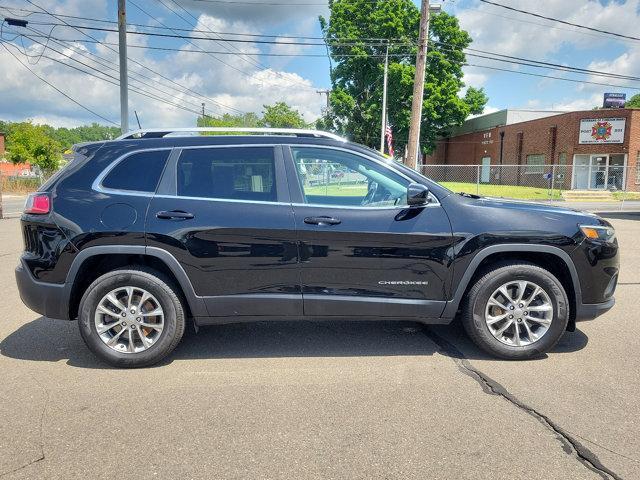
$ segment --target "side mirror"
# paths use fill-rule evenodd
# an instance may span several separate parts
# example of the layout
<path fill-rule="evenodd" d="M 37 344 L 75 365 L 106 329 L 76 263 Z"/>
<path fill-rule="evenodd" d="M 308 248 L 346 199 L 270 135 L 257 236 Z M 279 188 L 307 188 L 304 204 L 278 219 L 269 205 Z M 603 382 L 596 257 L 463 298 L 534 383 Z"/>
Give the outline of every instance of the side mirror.
<path fill-rule="evenodd" d="M 415 183 L 411 183 L 407 188 L 407 204 L 410 206 L 420 206 L 428 204 L 430 200 L 429 195 L 429 189 L 424 185 Z"/>

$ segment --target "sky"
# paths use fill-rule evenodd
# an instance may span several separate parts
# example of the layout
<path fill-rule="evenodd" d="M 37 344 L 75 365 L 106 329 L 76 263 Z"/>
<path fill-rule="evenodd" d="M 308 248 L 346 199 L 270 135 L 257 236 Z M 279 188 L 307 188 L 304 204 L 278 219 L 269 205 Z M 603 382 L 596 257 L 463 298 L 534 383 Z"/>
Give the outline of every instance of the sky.
<path fill-rule="evenodd" d="M 214 38 L 189 41 L 183 39 L 129 35 L 130 124 L 136 127 L 135 110 L 143 127 L 193 126 L 204 102 L 207 115 L 263 111 L 263 105 L 283 101 L 298 109 L 309 122 L 319 116 L 326 99 L 317 91 L 330 87 L 328 60 L 323 46 L 289 45 L 286 36 L 321 36 L 318 15 L 328 16 L 328 8 L 322 0 L 221 0 L 127 0 L 129 30 L 142 30 L 133 24 L 171 27 L 176 34 Z M 56 26 L 49 41 L 47 36 L 55 24 L 90 25 L 113 29 L 116 25 L 49 15 L 70 15 L 110 21 L 117 20 L 117 0 L 0 0 L 0 17 L 27 17 L 29 30 L 3 25 L 0 48 L 0 120 L 31 121 L 69 127 L 94 122 L 120 124 L 118 79 L 117 32 L 78 30 L 65 26 Z M 447 0 L 442 3 L 444 11 L 457 16 L 461 25 L 473 38 L 472 48 L 494 53 L 631 76 L 640 78 L 640 41 L 593 32 L 518 13 L 474 0 Z M 485 113 L 505 108 L 566 111 L 591 108 L 602 104 L 603 92 L 640 93 L 640 81 L 611 79 L 522 66 L 469 56 L 467 62 L 482 66 L 465 66 L 465 85 L 484 88 L 489 98 Z M 636 36 L 640 13 L 640 0 L 494 0 L 499 3 L 611 32 Z M 274 36 L 277 44 L 252 42 L 256 37 L 235 35 L 239 42 L 215 41 L 217 34 L 192 32 L 196 30 Z M 524 75 L 523 72 L 577 79 L 579 83 Z M 317 54 L 317 57 L 267 56 L 263 54 Z M 500 72 L 486 67 L 504 68 L 522 73 Z M 36 42 L 14 35 L 18 32 L 27 33 Z M 136 47 L 151 47 L 183 50 L 171 51 Z M 80 70 L 93 71 L 94 78 Z M 593 85 L 583 81 L 606 84 Z"/>

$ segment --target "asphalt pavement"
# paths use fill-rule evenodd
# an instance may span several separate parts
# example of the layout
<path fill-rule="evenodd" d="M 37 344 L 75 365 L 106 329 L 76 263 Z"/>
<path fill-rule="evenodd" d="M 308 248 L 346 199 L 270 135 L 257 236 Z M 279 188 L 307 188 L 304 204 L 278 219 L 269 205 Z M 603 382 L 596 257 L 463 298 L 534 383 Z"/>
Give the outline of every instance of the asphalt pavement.
<path fill-rule="evenodd" d="M 3 214 L 4 218 L 11 218 L 20 216 L 23 210 L 26 198 L 26 195 L 11 195 L 2 194 L 2 206 Z"/>
<path fill-rule="evenodd" d="M 456 325 L 427 328 L 415 323 L 367 322 L 297 322 L 259 323 L 211 327 L 188 333 L 170 359 L 157 367 L 139 370 L 116 370 L 99 363 L 84 347 L 75 323 L 45 319 L 21 305 L 12 273 L 22 246 L 17 219 L 0 220 L 0 319 L 0 479 L 298 479 L 315 478 L 366 479 L 557 479 L 640 478 L 640 337 L 637 333 L 637 308 L 640 295 L 640 216 L 616 213 L 607 216 L 616 227 L 622 250 L 622 270 L 615 308 L 595 321 L 580 324 L 576 333 L 566 333 L 557 347 L 543 359 L 523 362 L 500 361 L 487 357 L 471 344 Z"/>

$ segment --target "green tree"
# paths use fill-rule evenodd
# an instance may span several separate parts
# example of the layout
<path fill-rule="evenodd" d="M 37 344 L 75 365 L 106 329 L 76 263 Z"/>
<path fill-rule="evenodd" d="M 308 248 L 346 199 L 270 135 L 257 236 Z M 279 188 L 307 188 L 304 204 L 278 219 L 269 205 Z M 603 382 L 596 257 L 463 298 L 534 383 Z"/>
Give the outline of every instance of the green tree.
<path fill-rule="evenodd" d="M 284 102 L 278 102 L 273 105 L 264 105 L 263 116 L 261 123 L 264 127 L 279 128 L 306 128 L 308 125 L 298 110 L 295 110 Z"/>
<path fill-rule="evenodd" d="M 7 148 L 9 160 L 15 163 L 28 163 L 39 166 L 44 171 L 53 171 L 57 169 L 62 159 L 62 146 L 48 135 L 46 126 L 34 125 L 30 122 L 22 122 L 20 123 L 13 123 L 10 125 L 7 137 Z"/>
<path fill-rule="evenodd" d="M 260 126 L 260 119 L 254 112 L 249 112 L 249 113 L 234 115 L 226 113 L 219 117 L 208 116 L 202 117 L 198 117 L 197 122 L 197 127 L 246 127 L 251 128 Z"/>
<path fill-rule="evenodd" d="M 328 20 L 320 16 L 321 27 L 330 45 L 330 53 L 333 58 L 330 127 L 360 143 L 377 147 L 380 135 L 383 66 L 386 42 L 376 42 L 369 39 L 390 39 L 389 50 L 388 117 L 394 131 L 396 150 L 402 150 L 408 138 L 412 93 L 415 70 L 416 41 L 418 37 L 420 12 L 411 0 L 329 0 L 330 16 Z M 481 113 L 488 100 L 482 89 L 468 88 L 465 95 L 460 94 L 464 88 L 462 68 L 466 60 L 463 51 L 472 41 L 468 33 L 461 29 L 456 18 L 444 12 L 430 17 L 430 37 L 423 105 L 423 118 L 421 128 L 421 144 L 424 151 L 432 150 L 438 137 L 446 133 L 450 128 L 461 124 L 468 115 Z"/>
<path fill-rule="evenodd" d="M 625 103 L 625 108 L 636 109 L 640 109 L 640 94 L 637 94 L 633 96 Z"/>

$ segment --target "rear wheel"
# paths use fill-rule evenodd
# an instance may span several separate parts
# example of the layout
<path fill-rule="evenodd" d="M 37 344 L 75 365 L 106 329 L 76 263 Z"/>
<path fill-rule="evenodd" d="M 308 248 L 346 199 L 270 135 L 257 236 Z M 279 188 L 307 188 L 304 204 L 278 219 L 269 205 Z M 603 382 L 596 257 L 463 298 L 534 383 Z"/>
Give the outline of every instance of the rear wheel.
<path fill-rule="evenodd" d="M 539 356 L 554 347 L 565 331 L 569 318 L 569 302 L 565 291 L 558 279 L 548 271 L 535 265 L 526 263 L 508 263 L 488 271 L 477 280 L 468 293 L 463 309 L 462 320 L 465 329 L 472 340 L 481 348 L 491 354 L 506 359 L 526 359 Z"/>
<path fill-rule="evenodd" d="M 184 312 L 180 299 L 170 281 L 157 272 L 141 268 L 139 269 L 115 270 L 100 277 L 91 284 L 83 296 L 80 303 L 78 323 L 82 337 L 89 348 L 102 360 L 112 365 L 120 367 L 142 367 L 151 365 L 161 360 L 177 346 L 184 332 L 185 323 Z"/>

